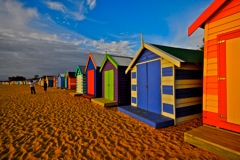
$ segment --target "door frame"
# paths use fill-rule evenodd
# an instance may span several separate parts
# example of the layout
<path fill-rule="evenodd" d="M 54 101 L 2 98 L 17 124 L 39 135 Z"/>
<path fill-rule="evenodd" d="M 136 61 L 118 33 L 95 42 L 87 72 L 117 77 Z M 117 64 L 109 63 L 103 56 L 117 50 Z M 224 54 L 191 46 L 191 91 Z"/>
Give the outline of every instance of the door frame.
<path fill-rule="evenodd" d="M 227 123 L 228 127 L 235 128 L 236 125 L 238 126 L 239 125 L 235 124 L 227 122 L 227 91 L 226 74 L 226 66 L 227 68 L 226 59 L 226 41 L 235 38 L 240 37 L 240 29 L 236 30 L 218 35 L 217 39 L 218 45 L 217 44 L 218 62 L 218 120 L 221 122 Z M 222 124 L 223 128 L 225 128 L 226 124 L 219 123 Z"/>

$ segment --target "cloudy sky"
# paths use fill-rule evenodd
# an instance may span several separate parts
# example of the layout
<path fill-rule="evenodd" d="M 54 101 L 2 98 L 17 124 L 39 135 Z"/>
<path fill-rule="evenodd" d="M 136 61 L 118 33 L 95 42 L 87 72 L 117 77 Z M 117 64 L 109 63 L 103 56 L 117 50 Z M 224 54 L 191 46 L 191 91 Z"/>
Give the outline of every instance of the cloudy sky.
<path fill-rule="evenodd" d="M 190 37 L 187 36 L 187 30 L 189 26 L 214 0 L 120 0 L 22 0 L 0 0 L 0 80 L 6 80 L 11 76 L 23 76 L 27 78 L 31 78 L 35 75 L 56 75 L 68 71 L 75 71 L 77 65 L 85 65 L 88 52 L 108 53 L 113 54 L 134 56 L 140 45 L 140 34 L 143 33 L 144 42 L 186 48 L 199 48 L 202 44 L 203 30 L 199 29 Z"/>

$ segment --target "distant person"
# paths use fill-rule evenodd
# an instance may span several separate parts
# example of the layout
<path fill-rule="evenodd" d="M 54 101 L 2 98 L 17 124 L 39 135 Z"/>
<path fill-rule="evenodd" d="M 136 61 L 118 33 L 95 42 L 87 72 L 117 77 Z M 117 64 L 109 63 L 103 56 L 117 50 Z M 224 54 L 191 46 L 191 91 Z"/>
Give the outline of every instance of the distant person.
<path fill-rule="evenodd" d="M 31 79 L 30 84 L 31 94 L 36 94 L 35 87 L 35 81 L 34 83 Z"/>
<path fill-rule="evenodd" d="M 44 90 L 45 94 L 47 90 L 47 84 L 45 79 L 44 81 Z"/>

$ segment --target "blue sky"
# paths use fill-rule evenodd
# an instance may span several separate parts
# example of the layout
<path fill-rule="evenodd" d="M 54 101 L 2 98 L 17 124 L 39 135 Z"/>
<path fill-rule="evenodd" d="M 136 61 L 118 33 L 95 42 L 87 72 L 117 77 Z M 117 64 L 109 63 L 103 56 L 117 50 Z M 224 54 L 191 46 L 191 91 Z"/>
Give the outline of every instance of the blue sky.
<path fill-rule="evenodd" d="M 54 75 L 68 71 L 75 71 L 77 65 L 85 65 L 87 53 L 92 52 L 105 53 L 106 51 L 111 54 L 134 56 L 140 45 L 140 34 L 143 34 L 144 42 L 184 48 L 199 48 L 202 44 L 203 30 L 199 29 L 190 37 L 187 36 L 187 30 L 189 26 L 214 0 L 142 0 L 43 0 L 0 0 L 0 7 L 0 80 L 6 80 L 10 76 L 24 76 L 28 78 L 32 77 L 36 74 L 40 76 L 48 74 Z"/>

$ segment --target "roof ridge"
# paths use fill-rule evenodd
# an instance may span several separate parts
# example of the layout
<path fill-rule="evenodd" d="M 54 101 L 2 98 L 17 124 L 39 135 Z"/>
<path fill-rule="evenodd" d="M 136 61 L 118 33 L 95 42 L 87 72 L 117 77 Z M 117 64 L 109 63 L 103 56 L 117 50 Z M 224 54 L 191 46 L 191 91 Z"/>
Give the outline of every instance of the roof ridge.
<path fill-rule="evenodd" d="M 180 49 L 194 51 L 202 51 L 199 49 L 195 49 L 183 48 L 171 46 L 163 45 L 156 44 L 152 44 L 148 43 L 151 45 L 156 46 L 167 47 L 176 49 Z"/>

